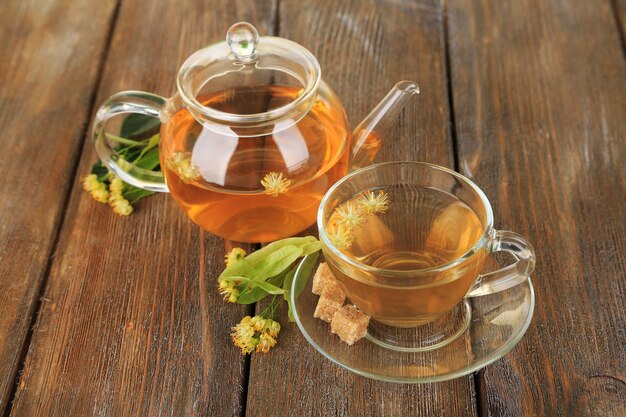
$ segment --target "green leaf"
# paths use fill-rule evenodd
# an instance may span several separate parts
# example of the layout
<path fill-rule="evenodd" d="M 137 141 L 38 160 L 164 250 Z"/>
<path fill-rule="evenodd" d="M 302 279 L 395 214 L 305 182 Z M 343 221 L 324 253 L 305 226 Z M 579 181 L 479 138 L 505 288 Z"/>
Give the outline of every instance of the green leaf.
<path fill-rule="evenodd" d="M 118 136 L 107 132 L 106 137 L 110 140 L 114 141 L 127 146 L 128 147 L 139 147 L 146 146 L 146 143 L 142 141 L 138 141 Z"/>
<path fill-rule="evenodd" d="M 141 189 L 128 184 L 126 184 L 125 189 L 123 193 L 124 198 L 129 201 L 131 205 L 135 203 L 141 199 L 155 194 L 155 192 L 153 191 Z"/>
<path fill-rule="evenodd" d="M 254 286 L 262 289 L 268 293 L 271 294 L 278 295 L 286 293 L 283 289 L 264 281 L 254 281 Z"/>
<path fill-rule="evenodd" d="M 148 142 L 147 145 L 142 151 L 138 157 L 138 159 L 141 159 L 146 153 L 159 145 L 160 139 L 160 133 L 157 133 L 149 138 L 147 142 Z M 157 154 L 158 156 L 158 152 L 157 150 Z"/>
<path fill-rule="evenodd" d="M 91 173 L 96 175 L 99 179 L 108 175 L 108 170 L 100 160 L 98 160 L 93 164 L 91 169 Z"/>
<path fill-rule="evenodd" d="M 254 257 L 251 262 L 247 257 L 235 263 L 226 269 L 220 277 L 241 276 L 251 278 L 260 281 L 276 275 L 282 272 L 292 264 L 302 253 L 302 249 L 293 245 L 288 245 L 269 253 L 264 258 Z"/>
<path fill-rule="evenodd" d="M 159 119 L 154 117 L 134 113 L 127 115 L 122 124 L 120 131 L 120 136 L 127 138 L 132 138 L 156 130 L 161 124 Z"/>
<path fill-rule="evenodd" d="M 271 294 L 285 296 L 287 289 L 285 281 L 293 279 L 294 268 L 290 268 L 299 257 L 317 252 L 320 248 L 320 242 L 314 237 L 308 236 L 306 237 L 287 238 L 272 243 L 252 253 L 228 267 L 224 270 L 218 279 L 237 282 L 237 286 L 241 292 L 238 298 L 237 302 L 241 304 L 250 304 L 258 301 Z M 317 256 L 305 263 L 315 263 Z"/>
<path fill-rule="evenodd" d="M 237 300 L 238 304 L 251 304 L 261 300 L 265 297 L 271 293 L 260 287 L 250 287 L 251 280 L 245 277 L 247 288 L 241 292 Z M 281 286 L 286 273 L 286 271 L 282 273 L 269 279 L 269 280 L 266 282 L 276 286 Z M 234 277 L 233 276 L 234 280 L 240 279 L 243 277 Z M 229 280 L 232 278 L 227 278 L 225 279 Z"/>
<path fill-rule="evenodd" d="M 303 251 L 302 256 L 304 256 L 317 252 L 321 249 L 321 242 L 316 240 L 316 241 L 307 244 L 302 247 Z"/>
<path fill-rule="evenodd" d="M 292 290 L 297 298 L 302 292 L 311 275 L 319 257 L 319 251 L 304 258 L 300 264 L 294 266 L 285 277 L 283 288 L 286 292 L 282 295 L 287 302 L 289 307 L 288 311 L 289 321 L 295 321 L 290 294 Z M 304 278 L 299 279 L 294 287 L 293 285 L 295 274 L 299 267 L 299 274 Z"/>
<path fill-rule="evenodd" d="M 317 239 L 311 236 L 305 237 L 287 238 L 272 243 L 252 253 L 224 270 L 219 278 L 233 276 L 243 276 L 250 277 L 252 272 L 257 273 L 263 268 L 268 268 L 268 259 L 272 262 L 276 262 L 280 257 L 289 254 L 290 258 L 293 257 L 292 262 L 300 256 L 302 256 L 303 250 L 309 243 L 317 242 Z M 291 263 L 282 262 L 284 271 Z M 265 277 L 279 274 L 282 270 L 276 272 Z M 291 247 L 286 252 L 282 250 L 286 247 Z M 294 257 L 292 256 L 297 252 L 301 253 Z M 276 270 L 276 267 L 271 270 Z M 273 254 L 278 253 L 278 255 Z"/>
<path fill-rule="evenodd" d="M 138 167 L 149 170 L 154 170 L 160 163 L 159 156 L 159 152 L 158 148 L 153 148 L 147 152 L 143 155 L 139 157 L 134 163 Z"/>
<path fill-rule="evenodd" d="M 250 289 L 247 291 L 241 293 L 237 299 L 237 303 L 242 304 L 251 304 L 259 301 L 268 295 L 270 295 L 266 291 L 259 287 L 255 287 Z"/>
<path fill-rule="evenodd" d="M 304 289 L 308 281 L 312 275 L 314 267 L 316 266 L 319 256 L 319 252 L 306 257 L 303 260 L 300 265 L 300 270 L 299 272 L 301 276 L 306 277 L 297 281 L 294 287 L 292 281 L 292 287 L 296 297 L 300 295 Z"/>

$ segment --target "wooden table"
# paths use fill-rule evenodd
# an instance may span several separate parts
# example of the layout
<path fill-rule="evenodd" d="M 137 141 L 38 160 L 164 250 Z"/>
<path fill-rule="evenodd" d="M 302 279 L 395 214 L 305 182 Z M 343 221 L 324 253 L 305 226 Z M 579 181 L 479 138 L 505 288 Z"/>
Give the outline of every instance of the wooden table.
<path fill-rule="evenodd" d="M 626 73 L 625 46 L 626 0 L 591 0 L 309 1 L 287 0 L 257 1 L 4 0 L 0 5 L 0 144 L 0 295 L 0 412 L 7 416 L 384 416 L 503 416 L 557 415 L 626 416 Z M 419 105 L 406 108 L 377 160 L 412 159 L 450 166 L 478 182 L 494 205 L 497 226 L 527 235 L 537 252 L 535 317 L 527 334 L 511 353 L 477 373 L 448 382 L 423 385 L 400 385 L 364 379 L 332 364 L 310 347 L 281 310 L 280 346 L 271 353 L 243 357 L 228 339 L 229 327 L 251 310 L 222 302 L 215 288 L 215 277 L 223 266 L 224 242 L 192 224 L 165 194 L 143 200 L 132 217 L 120 218 L 81 191 L 80 180 L 96 157 L 87 131 L 96 106 L 117 90 L 140 89 L 168 96 L 173 93 L 176 71 L 191 51 L 223 38 L 230 23 L 249 20 L 263 33 L 289 38 L 309 48 L 320 60 L 324 77 L 340 95 L 354 125 L 398 79 L 416 79 L 422 88 Z"/>

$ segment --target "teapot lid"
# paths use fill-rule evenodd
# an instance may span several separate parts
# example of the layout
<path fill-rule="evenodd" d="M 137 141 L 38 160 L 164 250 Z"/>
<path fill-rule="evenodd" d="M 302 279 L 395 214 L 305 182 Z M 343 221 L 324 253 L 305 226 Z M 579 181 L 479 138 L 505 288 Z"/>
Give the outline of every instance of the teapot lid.
<path fill-rule="evenodd" d="M 242 128 L 271 124 L 284 117 L 293 118 L 294 114 L 308 111 L 313 101 L 321 76 L 320 66 L 314 55 L 301 45 L 283 38 L 268 36 L 260 37 L 255 27 L 247 22 L 239 22 L 229 28 L 225 41 L 209 46 L 194 53 L 185 61 L 178 73 L 177 84 L 180 95 L 193 115 L 204 124 L 214 126 L 224 124 L 237 127 L 240 135 Z M 295 95 L 287 102 L 279 100 L 276 104 L 269 103 L 265 108 L 229 112 L 233 109 L 215 108 L 205 99 L 221 92 L 232 91 L 236 92 L 240 89 L 264 87 L 269 85 L 284 86 L 294 89 Z"/>

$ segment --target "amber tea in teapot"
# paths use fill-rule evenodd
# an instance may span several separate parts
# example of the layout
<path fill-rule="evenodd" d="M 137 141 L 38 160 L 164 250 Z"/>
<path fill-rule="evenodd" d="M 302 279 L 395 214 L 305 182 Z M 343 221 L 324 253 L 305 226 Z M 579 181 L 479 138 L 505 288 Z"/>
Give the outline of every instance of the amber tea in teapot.
<path fill-rule="evenodd" d="M 258 135 L 240 138 L 220 134 L 201 126 L 187 109 L 180 109 L 162 128 L 163 134 L 173 139 L 161 144 L 162 165 L 170 192 L 191 219 L 205 229 L 237 241 L 254 242 L 265 242 L 296 234 L 312 224 L 321 199 L 328 187 L 346 174 L 348 153 L 345 142 L 348 134 L 343 123 L 344 114 L 340 109 L 330 107 L 326 101 L 317 100 L 298 124 L 276 133 L 268 132 L 259 127 Z M 203 105 L 224 112 L 242 114 L 262 113 L 289 103 L 301 93 L 301 89 L 287 86 L 265 85 L 264 86 L 233 88 L 200 98 Z M 190 176 L 176 167 L 177 158 L 185 164 L 185 157 L 197 171 Z M 274 187 L 266 181 L 280 175 L 282 180 Z M 225 161 L 221 165 L 214 161 Z"/>
<path fill-rule="evenodd" d="M 118 93 L 107 100 L 97 112 L 92 132 L 97 152 L 104 164 L 126 182 L 141 188 L 169 193 L 191 219 L 204 229 L 227 239 L 243 242 L 268 242 L 297 234 L 315 223 L 317 210 L 324 193 L 350 170 L 371 163 L 391 122 L 410 97 L 418 93 L 418 85 L 409 81 L 399 82 L 351 134 L 341 101 L 322 78 L 319 63 L 309 51 L 296 43 L 278 37 L 260 37 L 254 27 L 247 23 L 237 23 L 230 28 L 225 41 L 200 50 L 190 56 L 179 70 L 176 94 L 168 99 L 153 94 L 136 91 Z M 157 118 L 161 121 L 159 150 L 162 173 L 149 171 L 121 159 L 112 135 L 107 135 L 107 122 L 115 116 L 127 113 L 137 113 Z"/>

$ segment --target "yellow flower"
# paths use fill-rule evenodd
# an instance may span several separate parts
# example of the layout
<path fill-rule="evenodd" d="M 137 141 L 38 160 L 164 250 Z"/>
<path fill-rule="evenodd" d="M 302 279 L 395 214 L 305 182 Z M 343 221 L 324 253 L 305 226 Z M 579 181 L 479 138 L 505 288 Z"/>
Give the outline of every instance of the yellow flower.
<path fill-rule="evenodd" d="M 280 324 L 277 322 L 273 320 L 269 319 L 267 322 L 265 329 L 266 333 L 275 338 L 278 334 L 280 331 Z"/>
<path fill-rule="evenodd" d="M 237 302 L 240 293 L 239 289 L 235 286 L 234 282 L 226 280 L 221 280 L 219 283 L 220 295 L 222 295 L 224 300 L 233 303 Z"/>
<path fill-rule="evenodd" d="M 118 166 L 123 170 L 123 171 L 128 172 L 133 168 L 133 164 L 125 159 L 123 156 L 120 156 L 117 161 Z"/>
<path fill-rule="evenodd" d="M 99 181 L 97 175 L 93 174 L 89 174 L 82 179 L 83 190 L 89 191 L 93 199 L 101 203 L 105 203 L 109 201 L 109 193 L 106 188 L 105 184 Z"/>
<path fill-rule="evenodd" d="M 113 209 L 116 214 L 123 216 L 128 216 L 133 212 L 133 208 L 127 200 L 120 195 L 118 196 L 113 196 L 109 201 L 109 203 Z"/>
<path fill-rule="evenodd" d="M 246 316 L 236 326 L 232 327 L 233 333 L 231 333 L 231 337 L 236 346 L 241 349 L 243 355 L 248 354 L 254 351 L 259 352 L 267 353 L 270 349 L 276 345 L 276 337 L 280 330 L 280 324 L 273 320 L 264 318 L 261 314 L 253 317 Z"/>
<path fill-rule="evenodd" d="M 252 317 L 250 324 L 254 329 L 257 332 L 261 332 L 265 329 L 266 321 L 267 320 L 262 317 L 257 315 L 257 316 Z"/>
<path fill-rule="evenodd" d="M 331 227 L 327 228 L 326 233 L 331 243 L 339 249 L 342 250 L 348 249 L 352 244 L 352 236 L 350 232 L 346 227 L 339 225 L 332 225 Z"/>
<path fill-rule="evenodd" d="M 291 180 L 284 178 L 282 173 L 270 172 L 261 180 L 261 184 L 265 189 L 264 193 L 271 196 L 276 197 L 280 194 L 286 193 L 288 190 L 288 188 L 291 184 Z"/>
<path fill-rule="evenodd" d="M 109 200 L 109 193 L 104 186 L 103 188 L 98 188 L 91 191 L 91 193 L 90 193 L 94 200 L 101 203 L 107 203 Z"/>
<path fill-rule="evenodd" d="M 266 333 L 262 333 L 259 338 L 258 342 L 256 345 L 256 352 L 259 352 L 268 353 L 270 349 L 276 345 L 276 341 L 270 334 Z"/>
<path fill-rule="evenodd" d="M 243 355 L 248 354 L 254 351 L 259 339 L 254 337 L 256 333 L 250 324 L 251 318 L 250 316 L 245 316 L 236 326 L 232 327 L 233 333 L 231 333 L 231 337 L 236 346 L 241 349 Z"/>
<path fill-rule="evenodd" d="M 177 152 L 166 159 L 165 164 L 168 169 L 176 173 L 182 182 L 188 184 L 193 182 L 200 177 L 200 169 L 196 166 L 192 165 L 190 156 L 184 152 Z"/>
<path fill-rule="evenodd" d="M 374 192 L 368 190 L 360 195 L 357 201 L 360 207 L 361 207 L 369 214 L 383 213 L 388 210 L 388 203 L 389 203 L 387 194 L 384 191 L 380 190 L 377 196 Z"/>
<path fill-rule="evenodd" d="M 114 175 L 113 174 L 112 179 L 110 179 L 109 191 L 110 190 L 112 194 L 119 195 L 123 194 L 122 193 L 124 188 L 124 184 L 122 180 L 118 177 Z"/>
<path fill-rule="evenodd" d="M 85 176 L 82 181 L 83 189 L 88 192 L 90 192 L 96 189 L 100 188 L 101 183 L 98 180 L 98 178 L 96 174 L 90 174 L 86 176 Z"/>
<path fill-rule="evenodd" d="M 244 258 L 246 255 L 246 251 L 241 248 L 233 248 L 232 250 L 225 255 L 225 263 L 227 267 L 231 266 L 233 263 L 239 260 Z"/>
<path fill-rule="evenodd" d="M 364 214 L 364 210 L 361 206 L 355 205 L 351 202 L 349 202 L 335 209 L 335 214 L 340 218 L 337 220 L 337 224 L 344 225 L 351 229 L 364 222 L 365 220 Z"/>

